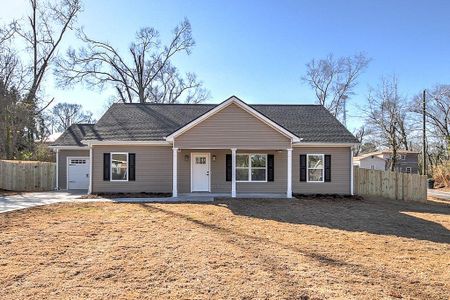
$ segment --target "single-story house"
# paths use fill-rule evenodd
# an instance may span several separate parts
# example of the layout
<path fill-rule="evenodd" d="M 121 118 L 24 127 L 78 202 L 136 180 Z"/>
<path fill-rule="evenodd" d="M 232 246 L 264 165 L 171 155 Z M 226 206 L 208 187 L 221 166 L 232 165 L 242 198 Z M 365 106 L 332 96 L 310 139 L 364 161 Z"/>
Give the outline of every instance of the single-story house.
<path fill-rule="evenodd" d="M 389 170 L 390 162 L 392 158 L 392 150 L 383 150 L 364 154 L 354 157 L 354 165 L 364 169 L 385 170 Z M 396 166 L 395 168 L 397 172 L 408 173 L 412 173 L 416 174 L 419 173 L 418 158 L 419 152 L 415 151 L 407 150 L 397 150 L 397 157 Z"/>
<path fill-rule="evenodd" d="M 321 105 L 252 105 L 233 96 L 219 104 L 113 104 L 96 124 L 74 124 L 52 145 L 57 154 L 57 189 L 87 189 L 89 193 L 133 192 L 170 193 L 174 196 L 199 192 L 225 195 L 234 197 L 250 193 L 283 195 L 290 198 L 293 193 L 312 194 L 353 194 L 352 146 L 357 143 L 356 138 L 333 116 Z"/>

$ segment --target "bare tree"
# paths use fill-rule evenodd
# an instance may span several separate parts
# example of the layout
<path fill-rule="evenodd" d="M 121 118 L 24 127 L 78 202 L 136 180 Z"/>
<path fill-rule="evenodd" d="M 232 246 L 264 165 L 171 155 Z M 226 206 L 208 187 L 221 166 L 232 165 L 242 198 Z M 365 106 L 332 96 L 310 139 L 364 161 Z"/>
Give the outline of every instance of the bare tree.
<path fill-rule="evenodd" d="M 344 117 L 346 101 L 354 94 L 354 89 L 357 84 L 357 80 L 359 76 L 368 66 L 370 60 L 363 52 L 352 56 L 336 58 L 331 54 L 325 58 L 317 60 L 315 59 L 306 64 L 307 71 L 305 76 L 302 77 L 302 81 L 308 84 L 314 90 L 318 103 L 328 109 L 331 113 L 342 121 Z"/>
<path fill-rule="evenodd" d="M 366 118 L 366 123 L 373 132 L 374 136 L 379 139 L 381 145 L 387 146 L 392 151 L 392 155 L 389 161 L 390 170 L 394 172 L 397 162 L 397 156 L 398 150 L 407 146 L 406 115 L 407 108 L 405 99 L 399 95 L 398 84 L 396 77 L 391 78 L 382 78 L 381 83 L 376 90 L 372 89 L 368 99 L 368 106 L 364 110 Z M 403 133 L 402 128 L 406 128 Z"/>
<path fill-rule="evenodd" d="M 62 132 L 73 124 L 78 123 L 95 123 L 92 112 L 83 110 L 81 105 L 77 104 L 65 103 L 59 103 L 53 107 L 52 111 L 54 123 L 56 130 Z"/>
<path fill-rule="evenodd" d="M 429 129 L 433 134 L 433 135 L 442 141 L 448 149 L 450 138 L 450 85 L 437 85 L 432 89 L 427 92 L 426 109 L 425 113 Z M 422 98 L 420 94 L 413 99 L 411 106 L 412 111 L 417 114 L 422 114 Z"/>
<path fill-rule="evenodd" d="M 31 53 L 32 58 L 30 63 L 31 77 L 30 83 L 25 96 L 26 101 L 32 105 L 36 106 L 36 98 L 46 74 L 49 68 L 56 56 L 58 48 L 66 32 L 71 29 L 78 14 L 81 10 L 81 5 L 79 0 L 62 0 L 55 2 L 41 2 L 37 0 L 29 0 L 31 12 L 27 19 L 27 23 L 18 23 L 15 33 L 24 40 L 27 48 Z"/>
<path fill-rule="evenodd" d="M 42 96 L 42 86 L 47 74 L 53 63 L 62 40 L 67 31 L 71 29 L 81 8 L 79 0 L 59 0 L 49 1 L 29 0 L 30 13 L 25 19 L 14 21 L 0 28 L 0 81 L 3 89 L 1 103 L 0 116 L 5 122 L 6 135 L 2 135 L 1 143 L 9 143 L 3 152 L 7 157 L 14 158 L 18 157 L 20 152 L 34 153 L 34 140 L 46 130 L 42 130 L 43 111 L 53 100 L 44 100 Z M 30 60 L 23 54 L 29 54 Z"/>
<path fill-rule="evenodd" d="M 171 41 L 167 46 L 163 46 L 157 30 L 150 27 L 141 28 L 136 34 L 135 41 L 129 46 L 128 57 L 120 54 L 118 50 L 107 42 L 98 41 L 90 38 L 82 31 L 78 32 L 79 39 L 86 45 L 78 50 L 69 49 L 65 58 L 58 60 L 59 86 L 70 86 L 77 83 L 85 83 L 88 87 L 103 89 L 107 84 L 115 89 L 119 100 L 125 102 L 140 102 L 173 103 L 178 102 L 184 97 L 185 102 L 199 102 L 205 100 L 209 95 L 207 91 L 202 88 L 195 75 L 190 73 L 183 77 L 172 63 L 172 59 L 179 53 L 190 54 L 195 43 L 192 36 L 191 25 L 187 19 L 175 27 Z"/>

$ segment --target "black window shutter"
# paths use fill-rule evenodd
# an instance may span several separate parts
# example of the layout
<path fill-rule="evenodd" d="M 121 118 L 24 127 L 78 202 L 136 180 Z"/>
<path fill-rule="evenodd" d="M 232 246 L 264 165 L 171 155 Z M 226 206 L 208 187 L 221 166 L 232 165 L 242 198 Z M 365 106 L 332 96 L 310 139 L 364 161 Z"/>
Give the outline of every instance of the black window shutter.
<path fill-rule="evenodd" d="M 307 161 L 307 155 L 305 154 L 301 154 L 300 157 L 300 181 L 306 181 Z"/>
<path fill-rule="evenodd" d="M 272 154 L 268 154 L 267 157 L 267 176 L 268 176 L 267 180 L 270 181 L 274 181 L 274 155 Z"/>
<path fill-rule="evenodd" d="M 331 155 L 325 155 L 324 158 L 325 158 L 324 167 L 324 181 L 327 182 L 331 182 Z"/>
<path fill-rule="evenodd" d="M 226 181 L 232 181 L 232 155 L 230 154 L 226 154 Z"/>
<path fill-rule="evenodd" d="M 135 173 L 136 163 L 135 158 L 136 154 L 134 153 L 129 153 L 128 157 L 129 163 L 128 161 L 129 165 L 128 168 L 130 169 L 128 170 L 129 174 L 128 173 L 129 177 L 128 180 L 131 181 L 135 181 Z"/>
<path fill-rule="evenodd" d="M 104 153 L 103 156 L 103 180 L 106 181 L 110 181 L 110 153 Z"/>

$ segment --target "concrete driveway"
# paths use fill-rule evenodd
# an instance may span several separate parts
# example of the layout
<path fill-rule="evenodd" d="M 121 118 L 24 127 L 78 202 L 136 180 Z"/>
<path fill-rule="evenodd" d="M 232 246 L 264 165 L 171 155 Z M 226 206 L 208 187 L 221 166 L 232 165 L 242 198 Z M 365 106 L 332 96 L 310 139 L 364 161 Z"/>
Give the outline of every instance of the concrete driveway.
<path fill-rule="evenodd" d="M 445 192 L 433 189 L 428 189 L 428 195 L 442 200 L 450 201 L 450 194 L 449 192 Z"/>
<path fill-rule="evenodd" d="M 18 194 L 4 195 L 0 195 L 0 213 L 21 209 L 37 206 L 51 204 L 61 202 L 88 202 L 95 200 L 97 199 L 76 199 L 87 192 L 83 191 L 51 191 L 49 192 L 26 192 Z"/>

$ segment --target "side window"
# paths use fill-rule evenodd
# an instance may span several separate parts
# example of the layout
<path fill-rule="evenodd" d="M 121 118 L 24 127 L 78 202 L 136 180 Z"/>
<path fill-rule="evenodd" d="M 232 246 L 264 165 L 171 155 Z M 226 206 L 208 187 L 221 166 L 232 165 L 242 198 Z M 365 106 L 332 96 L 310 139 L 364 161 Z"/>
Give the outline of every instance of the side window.
<path fill-rule="evenodd" d="M 324 182 L 324 155 L 322 154 L 308 154 L 307 157 L 307 181 L 310 182 Z"/>
<path fill-rule="evenodd" d="M 111 153 L 111 180 L 114 181 L 127 181 L 128 179 L 128 153 Z"/>

